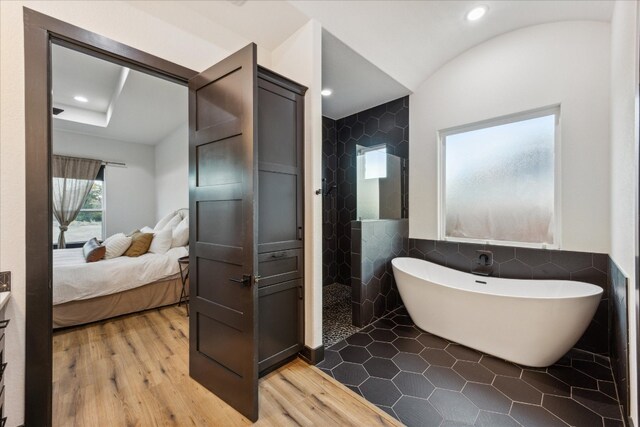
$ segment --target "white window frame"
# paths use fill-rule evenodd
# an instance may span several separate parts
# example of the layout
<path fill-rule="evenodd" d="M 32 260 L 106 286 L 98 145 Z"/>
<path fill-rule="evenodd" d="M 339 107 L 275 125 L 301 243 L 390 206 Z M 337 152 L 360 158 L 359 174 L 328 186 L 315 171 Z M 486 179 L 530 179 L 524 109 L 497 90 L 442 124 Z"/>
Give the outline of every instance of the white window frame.
<path fill-rule="evenodd" d="M 504 246 L 512 246 L 551 249 L 561 249 L 562 216 L 561 207 L 561 110 L 560 103 L 531 110 L 520 112 L 441 130 L 437 132 L 438 180 L 438 229 L 439 239 L 446 241 Z M 554 154 L 554 223 L 553 232 L 554 240 L 553 244 L 480 239 L 471 238 L 451 237 L 446 237 L 446 138 L 449 136 L 485 128 L 507 124 L 550 115 L 555 115 Z"/>
<path fill-rule="evenodd" d="M 103 173 L 102 186 L 102 209 L 80 209 L 79 213 L 82 212 L 102 212 L 101 231 L 101 238 L 98 240 L 102 242 L 107 238 L 106 233 L 106 175 L 107 171 L 106 166 Z M 65 243 L 69 244 L 78 244 L 84 242 L 77 242 L 71 241 Z M 52 238 L 52 244 L 57 242 Z"/>

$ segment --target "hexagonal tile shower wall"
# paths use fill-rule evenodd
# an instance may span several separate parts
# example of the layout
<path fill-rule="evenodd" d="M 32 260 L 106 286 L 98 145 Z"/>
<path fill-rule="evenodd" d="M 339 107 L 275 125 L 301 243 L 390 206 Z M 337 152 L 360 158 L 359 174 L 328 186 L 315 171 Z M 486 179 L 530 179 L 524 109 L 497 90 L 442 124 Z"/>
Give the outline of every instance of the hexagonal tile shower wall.
<path fill-rule="evenodd" d="M 333 185 L 337 186 L 333 207 L 331 197 L 323 198 L 324 230 L 325 239 L 323 247 L 324 265 L 324 284 L 336 282 L 348 285 L 351 279 L 351 221 L 356 219 L 356 145 L 367 147 L 386 144 L 387 152 L 408 160 L 409 110 L 409 97 L 404 97 L 335 121 L 324 116 L 323 121 L 323 177 L 326 178 L 325 188 L 329 189 Z M 402 188 L 403 207 L 403 218 L 407 218 L 408 208 L 408 173 L 406 170 Z M 333 234 L 326 231 L 336 230 Z M 333 221 L 325 221 L 329 217 Z M 333 235 L 336 238 L 326 238 Z"/>
<path fill-rule="evenodd" d="M 322 212 L 323 232 L 323 287 L 338 282 L 337 247 L 337 206 L 336 202 L 337 196 L 337 186 L 336 125 L 336 121 L 323 116 L 323 128 L 322 132 L 323 140 L 322 144 L 323 186 L 323 208 Z M 346 285 L 349 283 L 342 283 Z"/>

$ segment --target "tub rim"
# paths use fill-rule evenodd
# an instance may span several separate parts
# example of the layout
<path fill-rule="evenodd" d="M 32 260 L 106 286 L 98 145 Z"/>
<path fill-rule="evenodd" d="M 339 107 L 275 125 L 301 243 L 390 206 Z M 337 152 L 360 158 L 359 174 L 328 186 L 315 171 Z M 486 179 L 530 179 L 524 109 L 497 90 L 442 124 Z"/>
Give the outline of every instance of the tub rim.
<path fill-rule="evenodd" d="M 399 270 L 408 275 L 414 278 L 432 283 L 439 286 L 458 291 L 507 298 L 511 298 L 533 300 L 555 300 L 576 299 L 591 298 L 596 296 L 603 297 L 604 289 L 597 285 L 585 282 L 570 280 L 542 279 L 514 279 L 491 276 L 485 276 L 475 275 L 471 273 L 458 270 L 429 261 L 418 258 L 406 257 L 396 257 L 391 260 L 392 267 Z M 407 271 L 396 265 L 396 260 L 402 260 L 405 259 L 417 262 L 423 262 L 441 268 L 454 271 L 458 273 L 480 278 L 486 277 L 496 281 L 509 280 L 521 282 L 532 281 L 551 281 L 561 283 L 574 283 L 597 291 L 584 295 L 545 296 L 532 296 L 514 295 L 484 291 L 480 289 L 477 290 L 461 288 L 441 283 L 434 280 L 422 277 Z"/>

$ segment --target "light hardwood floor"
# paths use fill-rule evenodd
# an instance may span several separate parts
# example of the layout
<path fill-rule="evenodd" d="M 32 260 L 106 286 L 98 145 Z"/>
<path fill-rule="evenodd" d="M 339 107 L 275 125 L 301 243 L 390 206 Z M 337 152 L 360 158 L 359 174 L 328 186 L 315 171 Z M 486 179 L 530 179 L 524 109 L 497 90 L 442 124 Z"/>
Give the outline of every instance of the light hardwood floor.
<path fill-rule="evenodd" d="M 238 426 L 251 425 L 249 421 L 189 377 L 188 372 L 188 320 L 183 307 L 172 306 L 77 328 L 55 332 L 53 342 L 53 417 L 55 426 L 153 426 L 164 425 L 187 426 Z M 275 426 L 299 425 L 308 426 L 352 425 L 357 426 L 396 426 L 401 425 L 390 416 L 312 366 L 300 360 L 296 360 L 260 380 L 260 419 L 256 425 Z"/>

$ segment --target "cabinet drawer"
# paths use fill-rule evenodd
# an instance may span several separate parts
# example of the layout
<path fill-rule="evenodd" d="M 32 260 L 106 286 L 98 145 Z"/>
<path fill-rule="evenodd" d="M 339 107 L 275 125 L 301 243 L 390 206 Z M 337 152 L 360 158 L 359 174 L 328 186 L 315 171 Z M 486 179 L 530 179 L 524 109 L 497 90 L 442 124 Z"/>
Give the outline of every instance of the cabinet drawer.
<path fill-rule="evenodd" d="M 259 263 L 258 270 L 260 276 L 259 287 L 269 286 L 274 284 L 301 278 L 303 270 L 302 259 L 302 250 L 298 249 L 292 249 L 259 254 L 258 258 Z"/>

